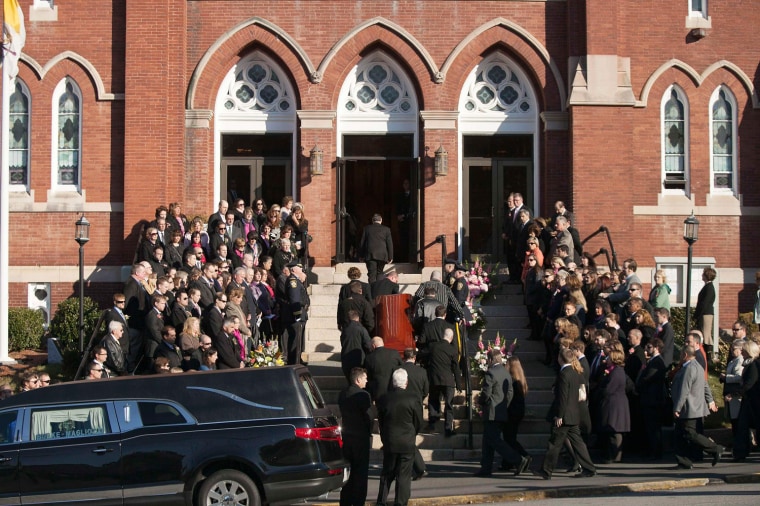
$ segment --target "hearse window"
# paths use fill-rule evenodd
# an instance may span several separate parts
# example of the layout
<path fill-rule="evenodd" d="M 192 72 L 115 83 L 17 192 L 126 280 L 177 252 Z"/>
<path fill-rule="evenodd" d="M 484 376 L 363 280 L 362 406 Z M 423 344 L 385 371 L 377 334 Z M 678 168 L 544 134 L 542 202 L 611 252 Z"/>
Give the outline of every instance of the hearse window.
<path fill-rule="evenodd" d="M 18 411 L 8 411 L 0 413 L 0 445 L 16 442 L 16 434 Z"/>
<path fill-rule="evenodd" d="M 96 405 L 71 408 L 45 409 L 33 410 L 31 414 L 31 441 L 93 436 L 111 433 L 107 410 L 105 405 Z"/>
<path fill-rule="evenodd" d="M 138 402 L 138 407 L 143 426 L 158 426 L 163 425 L 186 424 L 188 420 L 174 407 L 165 403 L 151 402 Z"/>
<path fill-rule="evenodd" d="M 300 374 L 300 381 L 308 398 L 312 409 L 320 409 L 325 407 L 323 399 L 319 391 L 310 374 Z"/>

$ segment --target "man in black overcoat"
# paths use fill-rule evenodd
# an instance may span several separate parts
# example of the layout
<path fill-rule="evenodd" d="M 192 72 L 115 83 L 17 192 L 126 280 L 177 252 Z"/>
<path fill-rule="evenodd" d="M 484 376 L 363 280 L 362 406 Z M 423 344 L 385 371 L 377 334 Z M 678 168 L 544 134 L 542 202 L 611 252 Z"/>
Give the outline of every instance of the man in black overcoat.
<path fill-rule="evenodd" d="M 367 388 L 372 398 L 375 402 L 388 391 L 392 374 L 397 369 L 401 367 L 402 363 L 401 359 L 397 351 L 390 349 L 384 347 L 384 343 L 382 337 L 374 336 L 372 340 L 373 351 L 365 357 L 365 365 L 369 379 Z"/>
<path fill-rule="evenodd" d="M 393 245 L 390 228 L 386 226 L 382 225 L 382 216 L 376 213 L 372 218 L 372 223 L 364 228 L 363 234 L 360 246 L 360 255 L 365 261 L 368 272 L 368 280 L 371 285 L 382 275 L 384 266 L 388 263 L 392 262 L 393 256 Z"/>
<path fill-rule="evenodd" d="M 414 452 L 416 451 L 416 435 L 420 430 L 422 422 L 422 407 L 417 397 L 406 390 L 408 383 L 408 372 L 402 368 L 398 368 L 392 375 L 393 389 L 379 399 L 377 404 L 383 451 L 383 469 L 381 474 L 377 502 L 377 506 L 385 506 L 391 481 L 396 480 L 394 505 L 407 505 L 411 494 L 411 484 Z"/>
<path fill-rule="evenodd" d="M 371 442 L 372 417 L 370 414 L 372 402 L 369 394 L 365 389 L 367 382 L 367 373 L 363 368 L 355 367 L 349 373 L 349 386 L 344 390 L 340 392 L 338 402 L 342 418 L 341 423 L 343 442 L 343 456 L 349 461 L 351 469 L 348 481 L 343 485 L 340 495 L 340 506 L 364 506 L 366 500 L 368 484 L 368 473 Z"/>
<path fill-rule="evenodd" d="M 352 383 L 351 376 L 351 372 L 354 368 L 363 367 L 366 355 L 372 351 L 371 339 L 367 331 L 359 321 L 359 313 L 355 310 L 348 311 L 349 322 L 343 328 L 340 335 L 341 349 L 341 366 L 344 374 L 349 382 Z"/>
<path fill-rule="evenodd" d="M 454 427 L 454 418 L 452 402 L 456 388 L 461 390 L 462 382 L 456 347 L 452 344 L 454 335 L 448 328 L 444 334 L 444 340 L 430 344 L 426 353 L 428 377 L 430 384 L 430 394 L 428 400 L 428 430 L 433 431 L 435 423 L 441 418 L 440 405 L 440 399 L 444 399 L 444 423 L 445 433 L 447 437 L 455 434 Z"/>

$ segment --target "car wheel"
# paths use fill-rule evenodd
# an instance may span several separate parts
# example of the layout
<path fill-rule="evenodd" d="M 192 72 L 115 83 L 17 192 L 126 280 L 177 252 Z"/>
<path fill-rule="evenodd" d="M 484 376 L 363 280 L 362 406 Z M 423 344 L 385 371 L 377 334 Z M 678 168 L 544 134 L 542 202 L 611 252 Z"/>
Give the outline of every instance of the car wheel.
<path fill-rule="evenodd" d="M 198 506 L 210 506 L 214 505 L 231 506 L 260 506 L 261 504 L 259 493 L 255 483 L 245 474 L 239 471 L 233 470 L 222 470 L 214 473 L 203 482 L 200 488 L 198 498 Z"/>

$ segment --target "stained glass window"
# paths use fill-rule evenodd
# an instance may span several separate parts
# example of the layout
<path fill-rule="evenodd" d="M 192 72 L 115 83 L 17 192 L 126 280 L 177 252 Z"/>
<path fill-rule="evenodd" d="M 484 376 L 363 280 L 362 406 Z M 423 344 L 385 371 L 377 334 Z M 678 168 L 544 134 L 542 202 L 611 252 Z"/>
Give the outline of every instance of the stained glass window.
<path fill-rule="evenodd" d="M 669 99 L 664 103 L 663 110 L 663 134 L 664 156 L 664 167 L 666 176 L 666 180 L 685 180 L 685 109 L 684 104 L 676 88 L 671 86 L 669 94 Z"/>
<path fill-rule="evenodd" d="M 390 114 L 415 114 L 417 109 L 415 97 L 408 79 L 396 65 L 382 53 L 376 53 L 361 60 L 354 73 L 349 79 L 355 79 L 348 87 L 348 94 L 342 97 L 342 104 L 343 112 L 350 113 L 378 112 Z"/>
<path fill-rule="evenodd" d="M 714 95 L 711 107 L 711 123 L 712 140 L 711 144 L 713 179 L 713 185 L 714 189 L 732 190 L 734 186 L 734 166 L 735 138 L 734 134 L 735 116 L 734 98 L 728 89 L 721 86 Z"/>
<path fill-rule="evenodd" d="M 9 112 L 9 184 L 26 188 L 29 183 L 29 129 L 30 107 L 29 93 L 21 80 L 17 77 L 14 92 L 10 95 Z"/>
<path fill-rule="evenodd" d="M 294 113 L 295 107 L 292 95 L 281 76 L 281 71 L 269 62 L 258 53 L 254 53 L 237 64 L 235 70 L 235 77 L 228 88 L 222 105 L 227 111 L 273 113 Z"/>
<path fill-rule="evenodd" d="M 58 119 L 57 126 L 57 184 L 63 186 L 78 186 L 80 181 L 81 129 L 81 93 L 76 83 L 70 78 L 65 78 L 63 90 L 57 100 L 57 115 Z"/>
<path fill-rule="evenodd" d="M 475 79 L 469 86 L 464 106 L 465 111 L 494 112 L 512 114 L 535 114 L 535 105 L 528 88 L 512 67 L 509 61 L 497 54 L 481 63 L 477 69 Z"/>

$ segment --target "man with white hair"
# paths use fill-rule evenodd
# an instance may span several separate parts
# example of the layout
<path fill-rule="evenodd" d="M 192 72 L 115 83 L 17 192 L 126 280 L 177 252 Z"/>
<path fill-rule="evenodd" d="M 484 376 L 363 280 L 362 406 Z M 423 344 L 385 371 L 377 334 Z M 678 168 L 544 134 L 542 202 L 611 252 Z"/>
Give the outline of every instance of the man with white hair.
<path fill-rule="evenodd" d="M 126 374 L 126 361 L 124 353 L 120 343 L 125 330 L 123 323 L 116 321 L 111 321 L 108 325 L 109 334 L 104 337 L 99 346 L 106 349 L 107 355 L 105 362 L 106 367 L 112 371 L 117 375 L 122 375 Z"/>
<path fill-rule="evenodd" d="M 408 503 L 411 493 L 413 458 L 416 450 L 415 439 L 422 423 L 422 407 L 416 395 L 406 390 L 408 383 L 408 374 L 405 369 L 401 368 L 395 370 L 392 376 L 392 383 L 394 388 L 378 400 L 378 417 L 383 447 L 383 469 L 381 473 L 378 495 L 376 504 L 382 506 L 386 504 L 391 481 L 396 480 L 394 504 L 404 505 Z"/>

